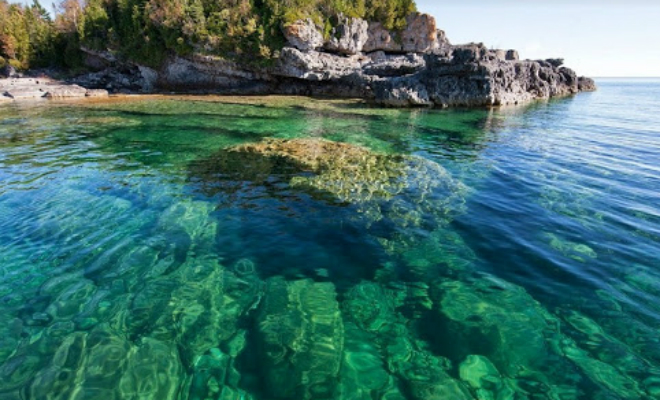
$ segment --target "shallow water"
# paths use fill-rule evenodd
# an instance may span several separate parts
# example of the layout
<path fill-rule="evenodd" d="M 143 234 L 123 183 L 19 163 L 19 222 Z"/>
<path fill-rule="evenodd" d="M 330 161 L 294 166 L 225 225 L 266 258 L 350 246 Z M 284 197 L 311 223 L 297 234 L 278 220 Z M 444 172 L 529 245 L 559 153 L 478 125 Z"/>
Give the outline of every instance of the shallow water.
<path fill-rule="evenodd" d="M 598 92 L 521 108 L 494 110 L 381 110 L 353 102 L 282 98 L 155 98 L 85 103 L 52 102 L 0 106 L 0 353 L 0 399 L 660 399 L 660 81 L 602 80 Z M 368 148 L 364 163 L 382 159 L 388 169 L 360 167 L 352 174 L 311 171 L 281 160 L 226 148 L 265 139 L 327 139 Z"/>

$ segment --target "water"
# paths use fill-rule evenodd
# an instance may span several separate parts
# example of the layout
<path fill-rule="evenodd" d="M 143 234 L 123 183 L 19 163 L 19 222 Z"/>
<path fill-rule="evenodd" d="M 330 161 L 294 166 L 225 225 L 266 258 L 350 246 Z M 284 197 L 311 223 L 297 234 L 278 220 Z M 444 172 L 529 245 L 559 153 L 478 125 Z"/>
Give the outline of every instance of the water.
<path fill-rule="evenodd" d="M 655 399 L 660 397 L 660 124 L 660 80 L 602 80 L 598 92 L 522 108 L 495 110 L 381 110 L 353 102 L 282 98 L 158 98 L 72 103 L 11 104 L 0 108 L 0 399 Z M 267 138 L 296 157 L 265 151 L 259 143 Z"/>

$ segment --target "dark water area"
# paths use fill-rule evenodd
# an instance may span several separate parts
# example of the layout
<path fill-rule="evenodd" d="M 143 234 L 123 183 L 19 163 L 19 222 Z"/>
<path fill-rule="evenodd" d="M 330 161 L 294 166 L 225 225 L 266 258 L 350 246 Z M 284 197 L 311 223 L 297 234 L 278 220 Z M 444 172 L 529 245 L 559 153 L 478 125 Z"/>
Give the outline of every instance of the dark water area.
<path fill-rule="evenodd" d="M 356 102 L 285 98 L 158 97 L 117 101 L 18 103 L 0 106 L 0 343 L 0 399 L 502 399 L 660 399 L 660 80 L 599 80 L 599 92 L 522 107 L 490 110 L 400 110 L 371 108 Z M 264 142 L 304 144 L 300 159 L 245 150 L 245 145 Z M 312 167 L 302 159 L 323 160 L 319 144 L 330 141 L 346 144 L 332 161 L 340 168 Z"/>

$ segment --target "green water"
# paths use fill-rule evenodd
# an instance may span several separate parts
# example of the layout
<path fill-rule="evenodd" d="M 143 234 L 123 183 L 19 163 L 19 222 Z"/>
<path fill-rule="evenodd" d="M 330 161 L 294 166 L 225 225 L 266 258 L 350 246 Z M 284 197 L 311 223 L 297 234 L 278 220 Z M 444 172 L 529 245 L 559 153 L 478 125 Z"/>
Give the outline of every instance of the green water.
<path fill-rule="evenodd" d="M 0 107 L 0 353 L 0 399 L 498 399 L 660 399 L 660 149 L 657 107 L 660 83 L 610 82 L 594 94 L 521 108 L 497 110 L 382 110 L 351 102 L 285 98 L 247 99 L 156 98 L 118 102 L 13 104 Z M 356 166 L 338 171 L 312 170 L 282 158 L 232 149 L 269 138 L 341 142 L 367 149 Z M 632 111 L 620 109 L 625 102 L 639 104 Z"/>

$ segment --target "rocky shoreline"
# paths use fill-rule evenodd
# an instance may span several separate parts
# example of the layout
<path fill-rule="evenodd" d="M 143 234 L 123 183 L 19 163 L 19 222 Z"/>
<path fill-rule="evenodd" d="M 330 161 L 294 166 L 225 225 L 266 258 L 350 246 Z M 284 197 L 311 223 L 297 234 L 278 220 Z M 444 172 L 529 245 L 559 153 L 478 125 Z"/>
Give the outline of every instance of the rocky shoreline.
<path fill-rule="evenodd" d="M 65 99 L 97 97 L 107 97 L 109 93 L 104 89 L 88 89 L 81 86 L 52 79 L 47 77 L 35 78 L 26 78 L 21 77 L 15 78 L 0 79 L 0 104 L 23 100 L 54 99 Z"/>
<path fill-rule="evenodd" d="M 327 39 L 312 20 L 302 20 L 283 28 L 287 43 L 270 66 L 246 65 L 212 56 L 196 54 L 186 57 L 172 56 L 157 70 L 138 64 L 120 61 L 110 53 L 84 49 L 87 65 L 96 71 L 68 80 L 68 86 L 51 82 L 47 88 L 7 88 L 0 80 L 0 93 L 13 98 L 36 97 L 80 97 L 106 94 L 92 90 L 98 89 L 114 93 L 161 93 L 165 92 L 243 95 L 296 95 L 359 98 L 384 106 L 397 107 L 425 106 L 432 107 L 518 105 L 537 100 L 564 96 L 597 89 L 592 79 L 578 76 L 573 70 L 563 66 L 563 59 L 520 60 L 517 51 L 489 49 L 483 44 L 452 45 L 442 30 L 437 29 L 435 18 L 427 14 L 415 13 L 408 16 L 406 28 L 399 32 L 387 31 L 380 23 L 371 23 L 361 19 L 341 17 Z"/>

